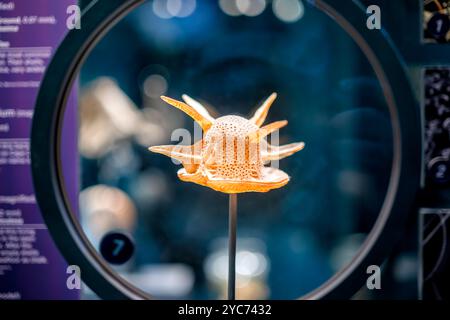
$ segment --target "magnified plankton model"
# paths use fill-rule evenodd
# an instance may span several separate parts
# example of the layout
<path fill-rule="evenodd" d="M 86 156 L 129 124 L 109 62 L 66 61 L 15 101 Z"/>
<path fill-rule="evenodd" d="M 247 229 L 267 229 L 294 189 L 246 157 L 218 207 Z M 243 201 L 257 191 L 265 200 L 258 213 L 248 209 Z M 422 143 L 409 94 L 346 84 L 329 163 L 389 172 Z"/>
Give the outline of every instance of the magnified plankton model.
<path fill-rule="evenodd" d="M 214 119 L 203 105 L 199 102 L 186 95 L 181 96 L 185 102 L 181 102 L 168 97 L 162 96 L 162 100 L 184 112 L 195 120 L 201 127 L 203 131 L 203 139 L 190 146 L 176 145 L 150 146 L 150 151 L 162 154 L 180 161 L 184 167 L 178 171 L 178 177 L 183 181 L 196 183 L 224 193 L 265 192 L 284 186 L 289 182 L 289 176 L 281 170 L 265 165 L 272 161 L 281 159 L 303 149 L 305 145 L 303 142 L 293 143 L 281 146 L 270 145 L 265 137 L 288 124 L 286 120 L 278 121 L 262 126 L 267 116 L 269 109 L 276 98 L 278 94 L 272 93 L 249 120 L 237 115 L 227 115 Z"/>

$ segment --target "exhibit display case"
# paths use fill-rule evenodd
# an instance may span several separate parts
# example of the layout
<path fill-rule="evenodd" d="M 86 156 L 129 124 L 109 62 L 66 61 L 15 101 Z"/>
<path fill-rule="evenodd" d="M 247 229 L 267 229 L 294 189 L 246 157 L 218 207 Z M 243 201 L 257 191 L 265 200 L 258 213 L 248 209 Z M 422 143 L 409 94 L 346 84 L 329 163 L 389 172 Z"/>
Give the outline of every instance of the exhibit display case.
<path fill-rule="evenodd" d="M 82 299 L 239 299 L 245 300 L 282 299 L 448 299 L 447 235 L 450 175 L 450 91 L 449 2 L 441 1 L 228 0 L 208 1 L 190 0 L 80 0 L 78 10 L 66 12 L 77 17 L 51 59 L 38 89 L 31 131 L 31 168 L 36 200 L 53 241 L 68 264 L 79 268 L 84 286 L 80 293 Z M 64 122 L 69 118 L 76 124 L 67 131 Z M 68 145 L 77 142 L 76 153 L 68 152 Z M 380 271 L 381 283 L 370 283 Z"/>

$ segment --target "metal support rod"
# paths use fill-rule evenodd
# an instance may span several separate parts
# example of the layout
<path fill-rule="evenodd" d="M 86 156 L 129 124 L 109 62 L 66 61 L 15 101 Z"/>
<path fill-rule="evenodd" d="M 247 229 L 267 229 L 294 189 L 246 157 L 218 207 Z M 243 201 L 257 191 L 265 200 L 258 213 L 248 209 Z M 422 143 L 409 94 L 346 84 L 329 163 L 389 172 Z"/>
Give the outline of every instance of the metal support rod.
<path fill-rule="evenodd" d="M 230 194 L 229 197 L 229 256 L 228 279 L 228 300 L 235 300 L 236 282 L 236 269 L 235 271 L 236 263 L 236 239 L 237 217 L 237 194 Z"/>

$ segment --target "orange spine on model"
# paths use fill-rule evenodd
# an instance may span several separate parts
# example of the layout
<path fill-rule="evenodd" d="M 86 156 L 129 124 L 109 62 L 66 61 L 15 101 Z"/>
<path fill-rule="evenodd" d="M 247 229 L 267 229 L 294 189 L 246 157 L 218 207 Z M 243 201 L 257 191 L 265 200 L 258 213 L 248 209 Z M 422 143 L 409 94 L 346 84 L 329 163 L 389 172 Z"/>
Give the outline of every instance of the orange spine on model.
<path fill-rule="evenodd" d="M 279 146 L 270 145 L 264 138 L 271 133 L 287 125 L 287 121 L 277 121 L 261 127 L 267 116 L 270 107 L 276 98 L 276 93 L 272 93 L 258 109 L 252 118 L 248 119 L 234 115 L 225 116 L 214 119 L 202 104 L 186 95 L 182 95 L 185 103 L 166 97 L 160 97 L 167 103 L 183 111 L 195 120 L 203 130 L 203 139 L 191 146 L 170 145 L 149 147 L 150 151 L 160 153 L 178 160 L 183 164 L 183 168 L 178 171 L 178 176 L 181 180 L 202 185 L 224 193 L 265 192 L 284 186 L 289 182 L 289 176 L 284 172 L 278 169 L 264 166 L 266 162 L 284 158 L 305 148 L 303 142 Z"/>

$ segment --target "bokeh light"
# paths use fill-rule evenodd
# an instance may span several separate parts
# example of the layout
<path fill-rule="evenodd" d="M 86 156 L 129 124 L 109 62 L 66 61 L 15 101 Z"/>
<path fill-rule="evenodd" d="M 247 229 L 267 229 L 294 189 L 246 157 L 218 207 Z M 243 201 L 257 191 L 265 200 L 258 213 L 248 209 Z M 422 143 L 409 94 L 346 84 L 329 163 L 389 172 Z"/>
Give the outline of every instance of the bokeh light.
<path fill-rule="evenodd" d="M 303 17 L 304 13 L 304 8 L 303 3 L 299 0 L 273 0 L 273 12 L 277 18 L 284 22 L 291 23 L 295 22 L 299 20 Z"/>

